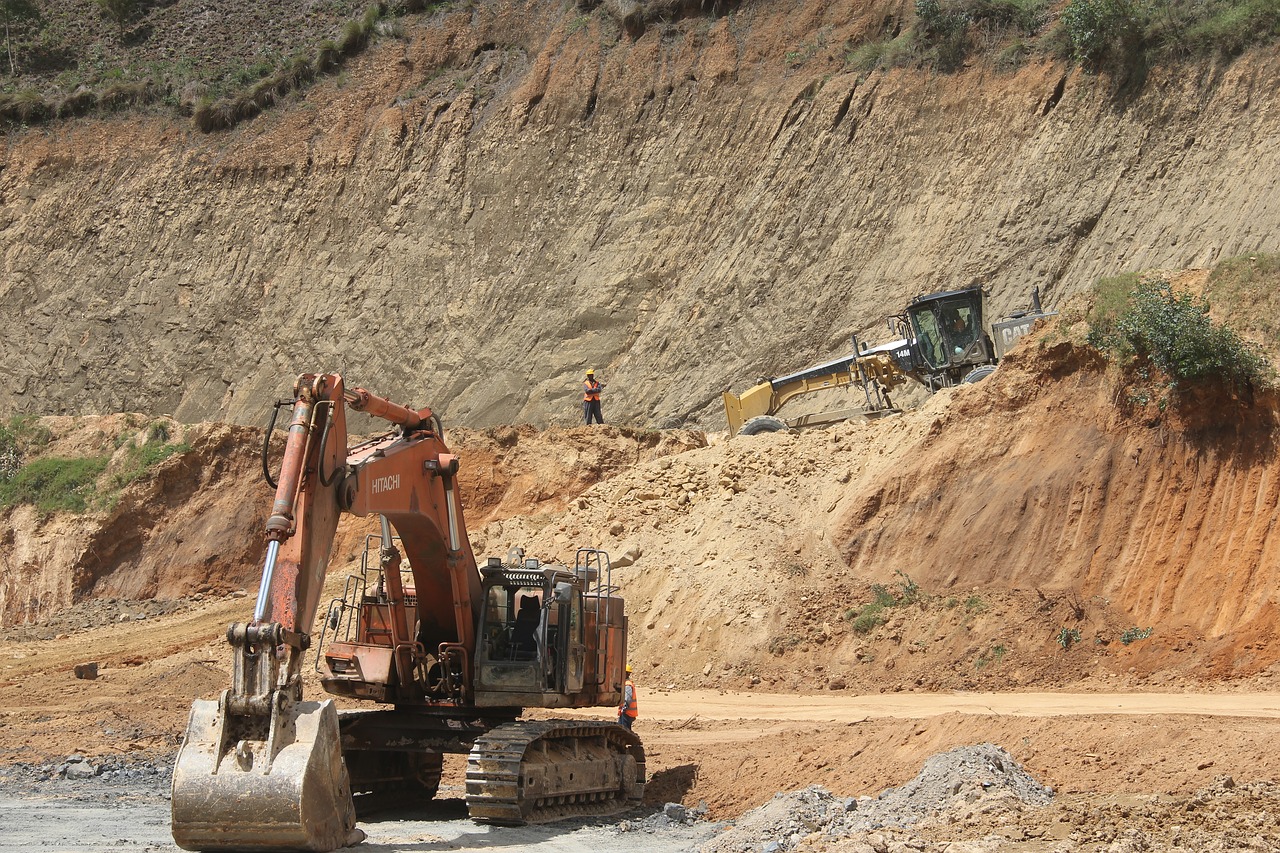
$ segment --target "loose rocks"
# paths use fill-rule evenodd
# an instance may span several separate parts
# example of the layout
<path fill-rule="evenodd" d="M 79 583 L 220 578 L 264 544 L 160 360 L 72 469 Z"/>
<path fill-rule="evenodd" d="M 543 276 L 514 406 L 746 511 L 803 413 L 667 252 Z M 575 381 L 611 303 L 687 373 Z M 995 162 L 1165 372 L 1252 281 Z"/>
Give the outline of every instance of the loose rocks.
<path fill-rule="evenodd" d="M 985 805 L 999 809 L 1021 804 L 1042 805 L 1051 801 L 1053 791 L 1035 781 L 1006 750 L 992 744 L 971 745 L 929 757 L 919 775 L 902 787 L 887 790 L 875 798 L 844 799 L 816 785 L 797 792 L 777 794 L 767 803 L 743 816 L 734 828 L 700 848 L 702 853 L 758 853 L 766 848 L 778 853 L 794 849 L 815 834 L 829 839 L 850 837 L 892 827 L 905 828 L 944 812 L 968 810 Z M 872 849 L 878 849 L 873 839 L 868 839 Z"/>

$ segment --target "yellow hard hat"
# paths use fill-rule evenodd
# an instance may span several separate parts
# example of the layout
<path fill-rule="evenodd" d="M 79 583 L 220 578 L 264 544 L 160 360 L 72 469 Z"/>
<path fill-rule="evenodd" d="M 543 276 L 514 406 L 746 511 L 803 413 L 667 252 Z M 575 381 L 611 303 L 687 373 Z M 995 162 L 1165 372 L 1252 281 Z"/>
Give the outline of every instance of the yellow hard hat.
<path fill-rule="evenodd" d="M 628 663 L 625 668 L 625 670 L 628 674 L 632 673 L 632 666 Z"/>
<path fill-rule="evenodd" d="M 586 371 L 586 375 L 594 375 L 595 372 L 594 369 L 589 369 Z"/>

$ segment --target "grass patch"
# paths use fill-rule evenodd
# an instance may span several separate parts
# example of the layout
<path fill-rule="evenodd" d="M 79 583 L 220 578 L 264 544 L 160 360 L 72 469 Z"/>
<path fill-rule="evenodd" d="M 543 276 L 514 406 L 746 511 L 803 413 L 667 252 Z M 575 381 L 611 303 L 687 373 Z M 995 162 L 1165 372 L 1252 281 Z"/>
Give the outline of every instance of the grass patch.
<path fill-rule="evenodd" d="M 860 634 L 867 634 L 888 620 L 886 610 L 918 602 L 921 597 L 920 588 L 915 582 L 900 571 L 896 573 L 900 578 L 896 591 L 880 584 L 874 584 L 871 588 L 873 599 L 858 608 L 852 608 L 844 612 L 844 617 L 854 632 Z"/>
<path fill-rule="evenodd" d="M 1206 288 L 1206 298 L 1216 307 L 1214 312 L 1225 323 L 1259 344 L 1274 356 L 1280 352 L 1280 255 L 1255 253 L 1220 262 L 1211 273 Z"/>
<path fill-rule="evenodd" d="M 962 70 L 973 56 L 988 56 L 998 68 L 1013 69 L 1033 55 L 1054 56 L 1092 71 L 1118 72 L 1141 83 L 1148 69 L 1159 63 L 1170 64 L 1189 57 L 1235 57 L 1250 47 L 1264 45 L 1280 39 L 1280 0 L 1069 0 L 1056 14 L 1047 0 L 914 0 L 914 18 L 904 31 L 883 32 L 845 48 L 845 63 L 863 74 L 879 68 L 928 66 L 945 74 Z M 787 53 L 787 61 L 794 66 L 806 60 L 811 53 L 802 48 Z"/>
<path fill-rule="evenodd" d="M 0 507 L 10 507 L 22 504 L 32 505 L 43 513 L 62 512 L 78 513 L 113 508 L 126 486 L 146 477 L 155 466 L 171 456 L 187 452 L 190 448 L 186 443 L 171 443 L 168 423 L 159 419 L 150 424 L 141 440 L 120 435 L 115 443 L 116 448 L 127 448 L 123 454 L 76 457 L 33 456 L 51 440 L 51 433 L 33 418 L 15 418 L 0 427 Z"/>
<path fill-rule="evenodd" d="M 121 490 L 145 476 L 149 470 L 171 456 L 189 452 L 189 446 L 184 444 L 146 443 L 130 447 L 124 461 L 111 475 L 111 485 L 116 490 Z"/>
<path fill-rule="evenodd" d="M 429 13 L 447 5 L 406 0 L 396 3 L 375 2 L 364 7 L 351 0 L 331 0 L 290 16 L 289 8 L 244 6 L 217 17 L 201 43 L 192 45 L 186 16 L 163 14 L 169 4 L 142 4 L 132 0 L 93 0 L 103 14 L 91 20 L 62 0 L 48 0 L 34 18 L 30 16 L 6 33 L 10 76 L 0 95 L 0 123 L 22 126 L 48 120 L 129 108 L 173 111 L 192 116 L 197 127 L 205 131 L 220 130 L 249 119 L 276 104 L 280 97 L 302 88 L 378 38 L 403 38 L 404 26 L 395 16 L 418 12 Z M 273 25 L 279 13 L 292 25 L 283 28 Z"/>
<path fill-rule="evenodd" d="M 9 507 L 21 504 L 31 504 L 44 513 L 60 511 L 84 513 L 97 498 L 96 480 L 105 470 L 110 459 L 105 456 L 72 458 L 46 457 L 24 464 L 11 479 L 0 482 L 0 506 Z"/>

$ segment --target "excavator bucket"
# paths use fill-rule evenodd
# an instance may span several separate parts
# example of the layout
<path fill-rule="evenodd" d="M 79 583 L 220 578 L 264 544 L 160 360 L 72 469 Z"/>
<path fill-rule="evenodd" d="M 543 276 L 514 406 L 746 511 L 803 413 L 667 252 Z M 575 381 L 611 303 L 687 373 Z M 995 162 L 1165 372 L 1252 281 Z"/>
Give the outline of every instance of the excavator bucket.
<path fill-rule="evenodd" d="M 357 827 L 348 774 L 341 753 L 337 712 L 333 702 L 276 702 L 270 712 L 270 724 L 253 740 L 252 726 L 228 713 L 226 693 L 220 702 L 197 700 L 192 707 L 188 728 L 177 758 L 172 783 L 172 834 L 177 845 L 187 850 L 296 851 L 330 851 L 362 841 L 364 834 Z"/>

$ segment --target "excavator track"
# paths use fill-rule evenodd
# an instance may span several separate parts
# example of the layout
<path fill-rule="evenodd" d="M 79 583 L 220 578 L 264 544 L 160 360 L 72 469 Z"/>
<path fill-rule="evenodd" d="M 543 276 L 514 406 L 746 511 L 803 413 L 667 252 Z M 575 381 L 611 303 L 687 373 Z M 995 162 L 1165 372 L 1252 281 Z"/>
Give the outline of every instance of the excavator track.
<path fill-rule="evenodd" d="M 471 819 L 481 822 L 512 826 L 553 821 L 569 817 L 614 814 L 640 804 L 645 781 L 645 754 L 639 738 L 619 725 L 603 722 L 556 720 L 515 722 L 501 725 L 476 740 L 468 757 L 466 780 L 466 798 Z"/>

